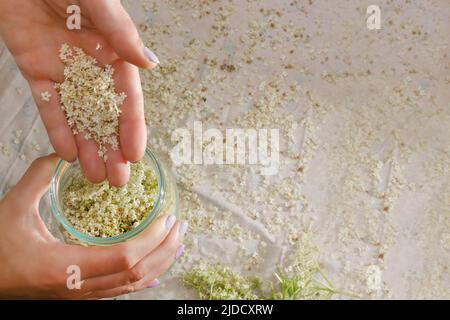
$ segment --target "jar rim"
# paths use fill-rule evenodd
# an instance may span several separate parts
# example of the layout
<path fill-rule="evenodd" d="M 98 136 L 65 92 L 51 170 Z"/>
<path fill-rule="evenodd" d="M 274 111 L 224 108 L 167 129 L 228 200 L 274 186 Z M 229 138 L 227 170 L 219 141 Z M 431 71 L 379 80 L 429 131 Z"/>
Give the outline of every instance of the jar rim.
<path fill-rule="evenodd" d="M 165 189 L 166 183 L 161 163 L 156 155 L 148 148 L 146 148 L 144 157 L 151 161 L 158 183 L 158 194 L 157 199 L 153 208 L 146 218 L 139 223 L 139 225 L 128 231 L 113 237 L 95 237 L 79 231 L 75 229 L 65 216 L 62 209 L 60 211 L 58 198 L 59 190 L 59 174 L 63 169 L 63 165 L 68 163 L 64 160 L 60 159 L 57 164 L 53 173 L 49 189 L 50 205 L 52 214 L 70 235 L 84 243 L 92 245 L 111 245 L 123 242 L 132 238 L 133 238 L 139 234 L 154 220 L 161 208 L 165 193 Z M 69 163 L 69 167 L 74 164 Z"/>

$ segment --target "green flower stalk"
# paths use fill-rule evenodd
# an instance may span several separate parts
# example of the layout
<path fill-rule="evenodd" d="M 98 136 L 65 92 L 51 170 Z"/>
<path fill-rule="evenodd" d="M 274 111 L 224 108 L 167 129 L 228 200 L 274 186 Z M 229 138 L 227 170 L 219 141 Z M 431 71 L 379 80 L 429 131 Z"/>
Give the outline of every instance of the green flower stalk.
<path fill-rule="evenodd" d="M 293 248 L 292 260 L 287 267 L 278 266 L 274 274 L 275 281 L 269 280 L 265 282 L 259 277 L 247 277 L 219 264 L 213 265 L 205 263 L 199 263 L 183 275 L 183 281 L 186 286 L 194 289 L 198 294 L 200 299 L 214 300 L 219 299 L 227 300 L 231 299 L 250 300 L 305 300 L 330 299 L 336 295 L 342 295 L 356 297 L 356 295 L 337 289 L 322 271 L 320 267 L 318 250 L 309 239 L 306 233 Z"/>

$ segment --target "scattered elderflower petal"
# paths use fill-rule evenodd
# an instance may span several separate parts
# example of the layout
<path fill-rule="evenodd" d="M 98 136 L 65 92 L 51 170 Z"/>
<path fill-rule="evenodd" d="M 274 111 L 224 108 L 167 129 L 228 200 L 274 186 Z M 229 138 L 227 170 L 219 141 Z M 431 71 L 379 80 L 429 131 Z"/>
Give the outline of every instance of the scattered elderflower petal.
<path fill-rule="evenodd" d="M 49 102 L 51 97 L 53 96 L 47 91 L 44 92 L 41 92 L 41 100 L 47 102 Z"/>

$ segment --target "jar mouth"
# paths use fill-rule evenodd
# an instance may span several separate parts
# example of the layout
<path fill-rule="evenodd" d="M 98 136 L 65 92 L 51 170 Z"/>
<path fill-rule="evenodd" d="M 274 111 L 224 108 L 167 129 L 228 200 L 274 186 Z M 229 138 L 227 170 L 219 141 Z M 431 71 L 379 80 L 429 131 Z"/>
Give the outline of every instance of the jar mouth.
<path fill-rule="evenodd" d="M 143 220 L 133 229 L 116 236 L 110 237 L 95 237 L 79 231 L 69 222 L 64 213 L 63 207 L 60 201 L 61 183 L 65 173 L 67 173 L 68 169 L 73 166 L 78 165 L 77 163 L 69 163 L 63 160 L 59 160 L 54 171 L 49 189 L 50 205 L 52 214 L 68 233 L 76 239 L 84 243 L 94 245 L 111 245 L 123 242 L 132 238 L 133 238 L 142 232 L 155 219 L 161 208 L 165 194 L 165 186 L 166 182 L 164 176 L 161 163 L 155 154 L 147 147 L 143 159 L 140 161 L 145 161 L 153 168 L 158 184 L 158 195 L 154 206 L 151 211 L 144 220 Z"/>

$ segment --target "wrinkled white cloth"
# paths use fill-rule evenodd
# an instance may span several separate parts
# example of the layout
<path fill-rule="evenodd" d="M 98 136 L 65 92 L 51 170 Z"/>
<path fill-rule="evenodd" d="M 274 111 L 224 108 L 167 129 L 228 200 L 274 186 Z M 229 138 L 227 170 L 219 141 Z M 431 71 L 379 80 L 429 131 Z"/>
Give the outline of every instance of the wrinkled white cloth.
<path fill-rule="evenodd" d="M 395 236 L 382 257 L 364 244 L 364 239 L 347 243 L 343 239 L 347 236 L 336 232 L 338 226 L 349 222 L 327 214 L 329 202 L 322 196 L 321 191 L 331 178 L 322 172 L 322 161 L 326 161 L 326 154 L 322 154 L 311 163 L 309 169 L 314 178 L 308 180 L 305 186 L 305 193 L 311 195 L 312 203 L 320 214 L 314 218 L 315 239 L 321 249 L 325 268 L 334 280 L 344 288 L 366 293 L 373 297 L 400 298 L 434 297 L 431 287 L 450 288 L 449 273 L 441 268 L 450 266 L 450 255 L 448 247 L 450 233 L 441 227 L 450 224 L 449 212 L 444 210 L 431 214 L 425 210 L 441 200 L 439 193 L 449 187 L 448 175 L 432 177 L 434 186 L 441 185 L 442 189 L 429 189 L 422 174 L 426 161 L 426 150 L 436 150 L 441 147 L 446 134 L 447 149 L 442 150 L 442 157 L 449 157 L 450 129 L 443 119 L 430 118 L 419 123 L 410 118 L 404 121 L 405 126 L 417 126 L 421 132 L 411 131 L 409 138 L 427 142 L 425 153 L 413 150 L 412 161 L 402 172 L 403 177 L 420 177 L 415 180 L 421 182 L 414 191 L 410 189 L 400 190 L 396 198 L 395 211 L 388 224 L 383 216 L 376 217 L 377 225 L 384 230 L 389 228 L 396 229 Z M 39 156 L 48 154 L 53 151 L 26 82 L 21 75 L 8 51 L 0 43 L 0 142 L 5 154 L 0 153 L 0 193 L 3 194 L 18 181 L 32 160 Z M 428 0 L 421 3 L 429 11 L 425 16 L 423 8 L 413 12 L 407 12 L 402 20 L 394 23 L 405 23 L 410 20 L 417 25 L 431 26 L 435 23 L 439 31 L 450 30 L 449 19 L 450 6 L 446 3 Z M 436 102 L 443 108 L 449 108 L 449 80 L 448 76 L 449 60 L 439 61 L 426 72 L 431 76 L 413 80 L 409 87 L 435 88 L 437 97 Z M 169 273 L 162 278 L 164 286 L 127 296 L 138 299 L 161 298 L 170 299 L 196 297 L 193 293 L 183 287 L 179 279 Z M 240 264 L 233 259 L 237 247 L 231 242 L 208 238 L 203 235 L 195 235 L 199 256 L 223 252 L 222 261 L 241 269 Z M 310 19 L 322 22 L 325 34 L 334 28 L 329 22 L 338 27 L 357 24 L 359 29 L 365 27 L 364 15 L 355 16 L 356 4 L 346 3 L 347 8 L 340 7 L 342 18 L 335 17 L 336 21 L 328 21 L 329 16 L 316 15 Z M 260 274 L 269 274 L 284 248 L 273 239 L 266 239 L 269 243 L 274 240 L 261 268 Z M 336 94 L 344 99 L 348 96 L 360 97 L 365 91 L 368 95 L 373 91 L 369 83 L 357 82 L 343 88 Z M 239 209 L 219 197 L 215 198 L 208 193 L 208 185 L 196 187 L 196 192 L 207 202 L 239 213 Z M 368 49 L 376 52 L 382 61 L 379 68 L 384 69 L 392 57 L 402 52 L 393 52 L 384 41 L 381 46 Z M 358 40 L 365 39 L 363 34 L 349 34 L 355 38 L 352 47 L 344 49 L 349 53 L 362 52 Z M 363 212 L 358 220 L 352 222 L 357 238 L 358 226 L 364 229 L 370 227 Z M 138 20 L 142 13 L 137 3 L 129 3 L 131 15 Z M 319 81 L 310 86 L 327 96 L 329 89 Z M 426 50 L 417 51 L 417 64 L 430 58 Z M 251 219 L 242 218 L 239 223 L 251 229 L 256 228 Z M 448 40 L 441 43 L 431 42 L 430 47 L 448 48 Z M 413 45 L 411 41 L 400 42 L 401 50 L 407 51 Z M 316 1 L 318 5 L 317 10 L 325 10 L 331 5 L 327 2 Z M 385 24 L 379 37 L 389 37 L 389 28 Z M 339 115 L 334 114 L 327 120 L 331 125 L 339 121 Z M 340 46 L 336 39 L 326 39 L 331 47 Z M 368 66 L 349 66 L 352 71 L 365 70 Z M 380 101 L 375 94 L 369 97 L 375 102 Z M 332 169 L 338 172 L 344 168 L 335 165 Z M 392 80 L 386 87 L 395 86 L 396 82 Z M 51 219 L 49 210 L 42 215 Z M 405 73 L 409 68 L 397 65 Z M 322 143 L 332 145 L 335 141 L 329 140 Z M 321 128 L 326 138 L 328 128 Z M 450 297 L 441 291 L 439 297 Z M 185 17 L 184 23 L 189 26 L 189 19 Z M 389 176 L 389 172 L 384 173 L 382 180 Z M 367 282 L 367 288 L 358 287 Z M 400 35 L 393 35 L 393 42 Z M 357 1 L 362 7 L 365 1 Z M 447 72 L 446 83 L 442 80 Z M 376 64 L 373 69 L 378 73 Z M 338 70 L 343 66 L 335 66 Z M 409 77 L 407 73 L 401 77 Z"/>

